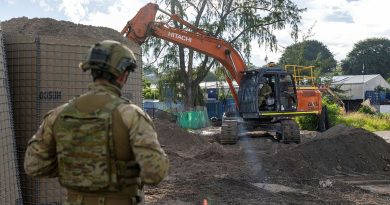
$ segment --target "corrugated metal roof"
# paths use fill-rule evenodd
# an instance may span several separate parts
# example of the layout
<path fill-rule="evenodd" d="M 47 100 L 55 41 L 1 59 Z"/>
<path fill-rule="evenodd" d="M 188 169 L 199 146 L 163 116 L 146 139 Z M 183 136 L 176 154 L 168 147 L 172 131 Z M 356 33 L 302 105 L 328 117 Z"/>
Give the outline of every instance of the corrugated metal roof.
<path fill-rule="evenodd" d="M 337 76 L 333 76 L 332 80 L 332 84 L 359 84 L 363 83 L 363 78 L 365 83 L 379 76 L 379 74 L 374 74 L 376 75 L 349 75 Z"/>
<path fill-rule="evenodd" d="M 218 88 L 216 87 L 221 88 L 219 87 L 229 88 L 229 86 L 227 82 L 221 82 L 216 81 L 212 82 L 201 82 L 199 85 L 200 87 L 204 89 L 205 88 Z M 236 88 L 238 88 L 238 84 L 234 81 L 233 82 L 233 86 Z"/>

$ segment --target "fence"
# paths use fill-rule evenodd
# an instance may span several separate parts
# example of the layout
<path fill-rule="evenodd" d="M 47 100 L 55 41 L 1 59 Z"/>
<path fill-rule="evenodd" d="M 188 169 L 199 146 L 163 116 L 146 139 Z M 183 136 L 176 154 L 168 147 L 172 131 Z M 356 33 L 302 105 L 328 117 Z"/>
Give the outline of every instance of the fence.
<path fill-rule="evenodd" d="M 213 100 L 206 102 L 206 106 L 208 115 L 209 118 L 213 118 L 222 119 L 222 117 L 223 113 L 227 111 L 235 108 L 235 103 L 233 98 L 229 98 L 224 101 Z"/>
<path fill-rule="evenodd" d="M 10 92 L 8 78 L 8 73 L 6 68 L 5 53 L 3 39 L 3 34 L 0 29 L 0 147 L 0 204 L 22 204 L 21 195 L 20 185 L 19 180 L 19 173 L 17 168 L 16 153 L 16 145 L 15 140 L 14 129 L 12 124 L 13 118 L 12 113 L 12 109 L 10 99 Z"/>

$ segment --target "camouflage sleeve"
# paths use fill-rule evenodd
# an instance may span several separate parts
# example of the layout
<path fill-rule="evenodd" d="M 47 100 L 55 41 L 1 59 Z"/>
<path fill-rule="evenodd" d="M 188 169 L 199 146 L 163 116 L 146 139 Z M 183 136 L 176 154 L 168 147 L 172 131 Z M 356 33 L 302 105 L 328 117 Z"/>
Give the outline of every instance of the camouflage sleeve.
<path fill-rule="evenodd" d="M 154 129 L 153 123 L 149 116 L 142 110 L 138 106 L 126 104 L 122 105 L 118 108 L 122 116 L 123 121 L 129 129 L 130 138 L 130 142 L 134 152 L 135 157 L 141 168 L 140 176 L 143 183 L 148 184 L 157 184 L 164 179 L 167 174 L 169 165 L 169 161 L 166 154 L 161 147 L 159 142 L 157 138 L 157 134 Z"/>
<path fill-rule="evenodd" d="M 62 107 L 62 106 L 48 112 L 45 116 L 43 121 L 38 130 L 28 142 L 27 149 L 25 155 L 24 163 L 24 167 L 26 174 L 36 177 L 56 177 L 58 174 L 57 165 L 56 150 L 56 146 L 54 137 L 52 134 L 52 126 L 56 118 Z"/>

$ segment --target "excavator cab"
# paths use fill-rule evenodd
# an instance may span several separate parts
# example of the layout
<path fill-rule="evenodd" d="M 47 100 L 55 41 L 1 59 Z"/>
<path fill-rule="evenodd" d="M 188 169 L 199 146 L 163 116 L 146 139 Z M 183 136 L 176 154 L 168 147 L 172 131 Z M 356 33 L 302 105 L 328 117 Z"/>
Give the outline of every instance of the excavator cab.
<path fill-rule="evenodd" d="M 297 110 L 297 98 L 294 80 L 291 74 L 279 68 L 270 68 L 266 67 L 261 69 L 246 71 L 243 74 L 243 79 L 240 84 L 238 94 L 239 102 L 239 108 L 240 116 L 246 119 L 252 119 L 267 118 L 280 117 L 280 113 L 287 112 L 293 112 Z"/>
<path fill-rule="evenodd" d="M 239 117 L 230 116 L 223 118 L 221 134 L 217 139 L 221 144 L 232 144 L 236 143 L 242 133 L 257 129 L 271 133 L 275 133 L 275 139 L 281 142 L 288 143 L 294 142 L 300 144 L 300 133 L 298 124 L 291 118 L 298 115 L 297 108 L 298 107 L 297 92 L 293 76 L 288 72 L 280 68 L 268 66 L 260 69 L 246 71 L 242 72 L 242 78 L 239 85 L 238 96 L 238 111 Z"/>

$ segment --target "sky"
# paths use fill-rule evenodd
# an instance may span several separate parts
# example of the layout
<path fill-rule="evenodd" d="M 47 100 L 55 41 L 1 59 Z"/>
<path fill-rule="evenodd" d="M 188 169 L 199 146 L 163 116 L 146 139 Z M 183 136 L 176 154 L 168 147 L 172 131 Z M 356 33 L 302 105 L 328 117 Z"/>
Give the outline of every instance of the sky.
<path fill-rule="evenodd" d="M 390 39 L 390 14 L 389 10 L 390 6 L 390 0 L 292 0 L 301 8 L 307 8 L 307 11 L 302 14 L 302 22 L 300 26 L 301 34 L 307 33 L 309 28 L 313 28 L 309 40 L 317 40 L 325 44 L 334 55 L 337 61 L 343 60 L 352 49 L 354 44 L 364 39 L 376 37 L 382 37 Z M 0 21 L 8 20 L 12 18 L 25 16 L 29 18 L 51 18 L 59 20 L 64 20 L 89 25 L 109 27 L 119 31 L 123 28 L 127 21 L 131 19 L 140 8 L 152 0 L 43 0 L 0 0 Z M 269 61 L 278 61 L 282 53 L 284 48 L 294 43 L 290 36 L 287 29 L 276 32 L 279 48 L 277 52 L 272 52 L 264 47 L 260 47 L 254 43 L 252 45 L 252 56 L 251 60 L 254 65 L 260 66 L 265 64 L 265 58 L 267 57 Z"/>

